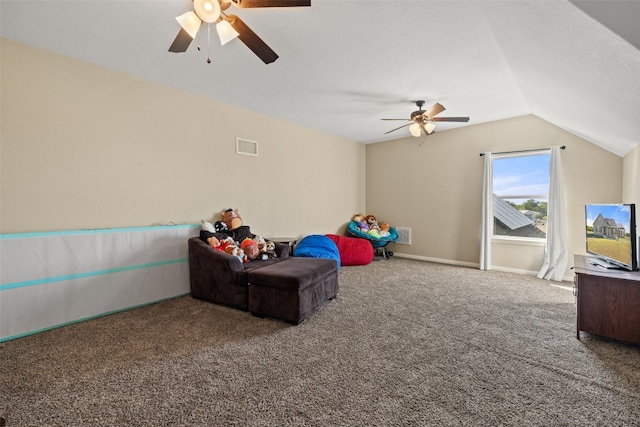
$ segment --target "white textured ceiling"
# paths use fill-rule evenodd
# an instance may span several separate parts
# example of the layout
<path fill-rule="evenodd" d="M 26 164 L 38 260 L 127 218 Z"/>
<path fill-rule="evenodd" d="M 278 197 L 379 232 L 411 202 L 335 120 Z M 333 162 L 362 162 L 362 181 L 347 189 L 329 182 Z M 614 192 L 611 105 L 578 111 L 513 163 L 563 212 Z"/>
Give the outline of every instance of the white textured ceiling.
<path fill-rule="evenodd" d="M 524 1 L 312 0 L 312 7 L 247 9 L 234 10 L 281 58 L 266 66 L 238 38 L 222 47 L 212 33 L 210 52 L 212 63 L 207 65 L 207 31 L 202 31 L 199 53 L 194 42 L 186 53 L 177 54 L 166 51 L 180 28 L 174 18 L 191 9 L 191 0 L 112 0 L 108 1 L 0 0 L 0 33 L 3 37 L 298 124 L 366 144 L 409 136 L 407 128 L 385 135 L 387 131 L 403 123 L 379 120 L 383 118 L 407 118 L 415 108 L 413 101 L 424 98 L 427 107 L 438 101 L 448 109 L 440 116 L 471 116 L 469 123 L 438 123 L 438 131 L 529 114 L 533 114 L 623 157 L 640 141 L 640 1 Z"/>

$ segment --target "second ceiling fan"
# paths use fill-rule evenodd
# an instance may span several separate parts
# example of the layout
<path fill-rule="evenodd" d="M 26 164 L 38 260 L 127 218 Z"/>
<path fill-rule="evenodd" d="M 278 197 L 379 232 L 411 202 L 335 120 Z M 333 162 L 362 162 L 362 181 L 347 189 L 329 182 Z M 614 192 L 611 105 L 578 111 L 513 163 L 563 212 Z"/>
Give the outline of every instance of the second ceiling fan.
<path fill-rule="evenodd" d="M 446 109 L 440 103 L 436 103 L 426 110 L 421 109 L 426 101 L 421 100 L 415 101 L 418 108 L 418 110 L 411 113 L 410 119 L 381 119 L 384 120 L 399 120 L 410 121 L 408 123 L 384 133 L 387 134 L 408 126 L 412 136 L 419 137 L 423 131 L 426 135 L 430 135 L 435 132 L 435 122 L 468 122 L 470 117 L 434 117 Z"/>
<path fill-rule="evenodd" d="M 266 64 L 274 62 L 279 56 L 253 31 L 236 15 L 225 13 L 232 4 L 239 8 L 293 7 L 304 6 L 311 6 L 311 0 L 193 0 L 193 10 L 175 18 L 182 27 L 169 49 L 170 52 L 185 52 L 200 29 L 202 23 L 215 24 L 222 45 L 237 37 L 248 47 Z"/>

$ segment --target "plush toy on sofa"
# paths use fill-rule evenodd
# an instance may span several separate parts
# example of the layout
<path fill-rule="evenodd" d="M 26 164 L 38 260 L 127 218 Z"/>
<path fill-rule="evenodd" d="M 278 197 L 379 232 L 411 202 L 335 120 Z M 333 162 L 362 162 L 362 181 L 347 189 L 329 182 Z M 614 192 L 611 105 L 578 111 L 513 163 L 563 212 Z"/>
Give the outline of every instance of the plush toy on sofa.
<path fill-rule="evenodd" d="M 233 209 L 229 208 L 222 211 L 221 214 L 221 220 L 226 226 L 228 230 L 233 230 L 238 228 L 243 225 L 242 219 L 238 213 L 238 209 Z"/>
<path fill-rule="evenodd" d="M 202 227 L 202 230 L 205 230 L 211 233 L 213 233 L 216 231 L 214 227 L 214 225 L 207 221 L 201 220 Z"/>
<path fill-rule="evenodd" d="M 259 235 L 255 235 L 254 239 L 253 239 L 256 243 L 259 250 L 260 257 L 263 261 L 271 258 L 277 258 L 277 255 L 275 251 L 275 244 L 271 241 L 267 241 L 263 237 Z"/>
<path fill-rule="evenodd" d="M 259 257 L 260 251 L 258 246 L 254 239 L 249 238 L 245 238 L 242 242 L 240 246 L 246 256 L 249 260 L 254 260 Z"/>
<path fill-rule="evenodd" d="M 263 259 L 277 258 L 278 256 L 275 250 L 275 243 L 271 241 L 267 241 L 265 247 L 264 251 L 264 255 L 267 257 Z"/>
<path fill-rule="evenodd" d="M 201 220 L 202 226 L 200 233 L 200 239 L 208 244 L 212 247 L 238 257 L 243 262 L 247 262 L 251 260 L 260 259 L 264 260 L 278 257 L 275 251 L 275 244 L 265 241 L 265 239 L 252 233 L 248 225 L 244 225 L 237 209 L 226 209 L 220 212 L 221 220 L 215 222 L 213 225 L 209 222 Z"/>
<path fill-rule="evenodd" d="M 217 239 L 214 235 L 206 240 L 208 244 L 215 249 L 236 257 L 242 262 L 247 262 L 248 260 L 242 248 L 236 244 L 236 242 L 230 237 L 225 238 L 221 240 Z"/>
<path fill-rule="evenodd" d="M 266 243 L 266 241 L 263 236 L 259 235 L 254 235 L 253 239 L 257 245 L 260 251 L 262 252 L 263 248 Z"/>

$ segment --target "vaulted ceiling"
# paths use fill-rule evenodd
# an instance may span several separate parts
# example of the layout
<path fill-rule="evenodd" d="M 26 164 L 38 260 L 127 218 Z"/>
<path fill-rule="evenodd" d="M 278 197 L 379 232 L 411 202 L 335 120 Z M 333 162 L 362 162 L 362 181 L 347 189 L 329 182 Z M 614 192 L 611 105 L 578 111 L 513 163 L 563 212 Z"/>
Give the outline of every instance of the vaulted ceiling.
<path fill-rule="evenodd" d="M 267 66 L 238 39 L 221 47 L 214 29 L 209 43 L 205 26 L 185 54 L 167 52 L 180 27 L 174 18 L 192 9 L 191 0 L 122 0 L 116 1 L 0 0 L 0 33 L 3 37 L 273 117 L 363 143 L 372 143 L 409 136 L 407 128 L 384 134 L 404 122 L 387 122 L 381 118 L 409 118 L 418 99 L 426 100 L 425 108 L 438 101 L 448 109 L 441 116 L 471 116 L 469 123 L 438 123 L 437 131 L 532 114 L 619 155 L 626 155 L 640 140 L 640 1 L 528 1 L 312 0 L 312 7 L 233 9 L 235 13 L 281 57 Z"/>

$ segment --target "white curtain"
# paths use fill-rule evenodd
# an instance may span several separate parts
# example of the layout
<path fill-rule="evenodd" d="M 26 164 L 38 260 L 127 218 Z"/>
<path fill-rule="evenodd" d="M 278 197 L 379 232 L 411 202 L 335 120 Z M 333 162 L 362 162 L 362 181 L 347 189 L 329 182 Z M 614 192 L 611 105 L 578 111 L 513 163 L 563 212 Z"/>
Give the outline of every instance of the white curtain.
<path fill-rule="evenodd" d="M 550 170 L 549 196 L 547 218 L 547 232 L 543 264 L 537 276 L 542 279 L 561 281 L 568 266 L 568 255 L 566 241 L 566 227 L 564 201 L 563 180 L 561 158 L 560 154 L 562 150 L 557 146 L 551 147 Z"/>
<path fill-rule="evenodd" d="M 491 270 L 491 241 L 493 233 L 494 218 L 493 209 L 493 187 L 492 156 L 490 152 L 484 152 L 484 166 L 482 204 L 482 229 L 480 255 L 480 270 Z"/>

